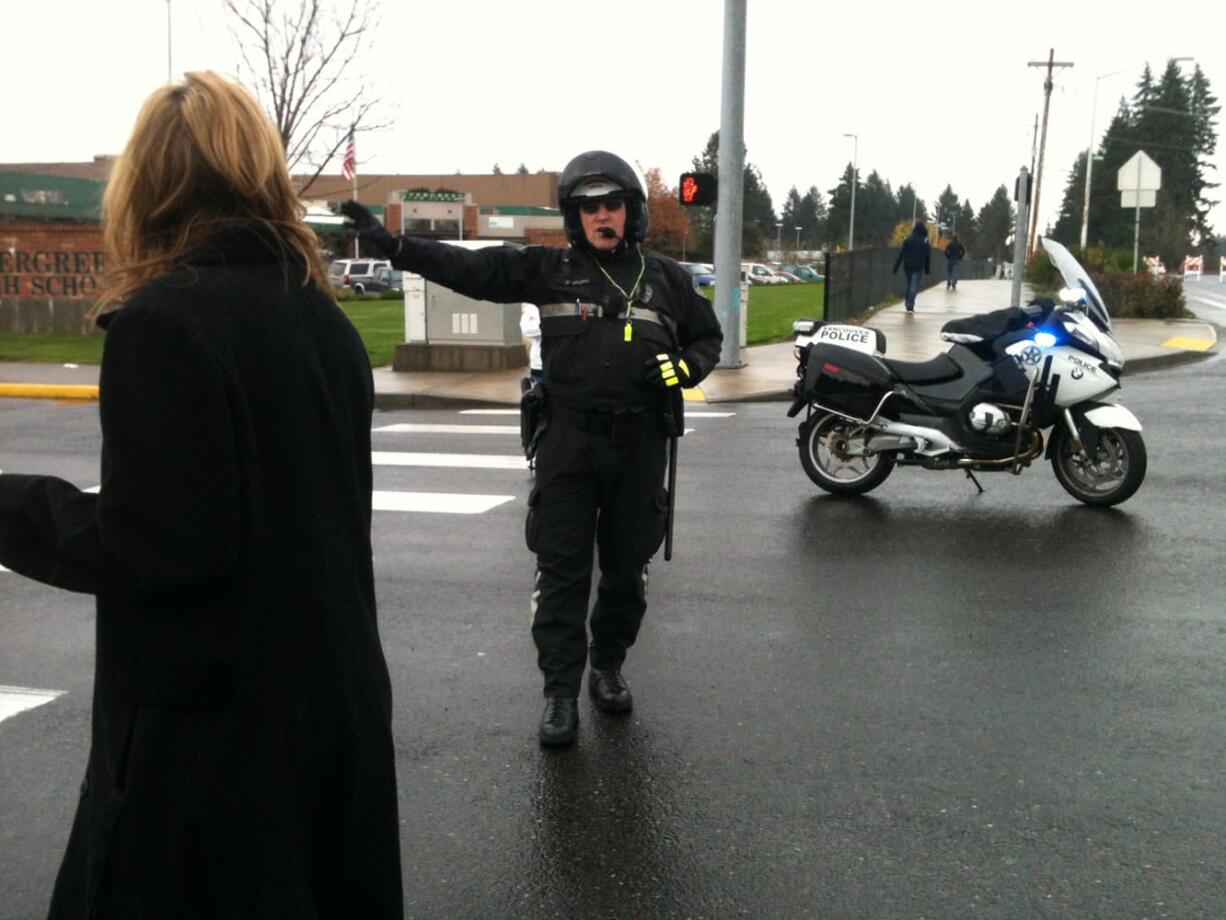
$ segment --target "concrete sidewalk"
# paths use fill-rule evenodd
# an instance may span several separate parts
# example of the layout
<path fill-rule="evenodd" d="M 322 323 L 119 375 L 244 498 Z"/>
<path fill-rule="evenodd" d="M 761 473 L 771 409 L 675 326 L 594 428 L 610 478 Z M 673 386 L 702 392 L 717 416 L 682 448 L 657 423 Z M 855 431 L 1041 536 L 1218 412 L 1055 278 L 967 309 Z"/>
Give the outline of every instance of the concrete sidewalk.
<path fill-rule="evenodd" d="M 960 281 L 957 292 L 947 291 L 940 283 L 918 295 L 915 312 L 908 315 L 901 302 L 877 312 L 867 324 L 886 333 L 888 356 L 905 360 L 923 360 L 949 348 L 940 338 L 940 328 L 952 318 L 999 309 L 1009 304 L 1011 282 L 1002 280 Z M 480 406 L 517 406 L 524 369 L 478 373 L 436 372 L 394 372 L 388 366 L 373 370 L 378 408 L 416 408 L 459 405 Z M 1118 319 L 1112 323 L 1126 359 L 1125 373 L 1201 359 L 1217 345 L 1217 334 L 1213 325 L 1197 320 L 1150 320 Z M 791 341 L 743 349 L 744 368 L 714 371 L 688 398 L 717 402 L 787 399 L 796 374 Z M 0 396 L 43 396 L 53 398 L 96 398 L 98 367 L 8 363 L 0 362 Z"/>

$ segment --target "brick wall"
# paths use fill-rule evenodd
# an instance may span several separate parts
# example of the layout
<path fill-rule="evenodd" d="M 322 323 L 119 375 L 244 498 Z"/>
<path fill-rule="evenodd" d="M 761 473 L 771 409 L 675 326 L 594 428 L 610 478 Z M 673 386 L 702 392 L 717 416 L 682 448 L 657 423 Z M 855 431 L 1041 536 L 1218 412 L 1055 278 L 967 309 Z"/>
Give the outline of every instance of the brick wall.
<path fill-rule="evenodd" d="M 0 224 L 0 331 L 86 333 L 96 331 L 85 316 L 91 307 L 104 270 L 102 231 L 98 224 L 14 220 Z"/>

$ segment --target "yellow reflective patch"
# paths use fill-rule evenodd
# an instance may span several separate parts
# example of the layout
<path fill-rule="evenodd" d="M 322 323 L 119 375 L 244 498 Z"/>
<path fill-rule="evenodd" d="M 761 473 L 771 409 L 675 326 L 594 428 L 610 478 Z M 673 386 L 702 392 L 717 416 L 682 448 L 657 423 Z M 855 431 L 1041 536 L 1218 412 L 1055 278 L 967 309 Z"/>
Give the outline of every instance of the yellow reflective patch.
<path fill-rule="evenodd" d="M 1162 343 L 1163 347 L 1201 351 L 1205 351 L 1214 346 L 1215 341 L 1206 339 L 1177 336 L 1167 340 Z"/>

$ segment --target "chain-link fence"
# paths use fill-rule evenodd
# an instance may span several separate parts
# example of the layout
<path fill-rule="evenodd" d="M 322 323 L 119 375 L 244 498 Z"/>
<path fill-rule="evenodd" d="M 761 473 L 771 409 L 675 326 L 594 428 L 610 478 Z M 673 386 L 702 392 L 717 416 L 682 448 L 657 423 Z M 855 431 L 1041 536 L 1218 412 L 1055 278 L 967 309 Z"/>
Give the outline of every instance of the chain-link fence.
<path fill-rule="evenodd" d="M 905 272 L 900 268 L 896 276 L 892 271 L 899 247 L 885 248 L 870 248 L 825 254 L 824 317 L 828 322 L 846 320 L 861 314 L 893 295 L 901 298 L 905 292 Z M 959 273 L 960 280 L 992 278 L 996 264 L 987 260 L 963 259 Z M 920 290 L 946 281 L 946 258 L 943 251 L 933 249 L 930 260 L 931 273 L 921 277 Z"/>

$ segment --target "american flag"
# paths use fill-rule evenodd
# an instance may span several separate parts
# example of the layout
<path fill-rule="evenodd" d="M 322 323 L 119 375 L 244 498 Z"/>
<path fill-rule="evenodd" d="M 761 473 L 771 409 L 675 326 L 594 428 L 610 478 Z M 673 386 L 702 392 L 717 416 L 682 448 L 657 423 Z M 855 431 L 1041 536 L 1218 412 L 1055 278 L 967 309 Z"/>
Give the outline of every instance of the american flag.
<path fill-rule="evenodd" d="M 346 146 L 341 169 L 341 176 L 346 180 L 352 180 L 356 174 L 356 150 L 353 130 L 351 129 Z"/>

